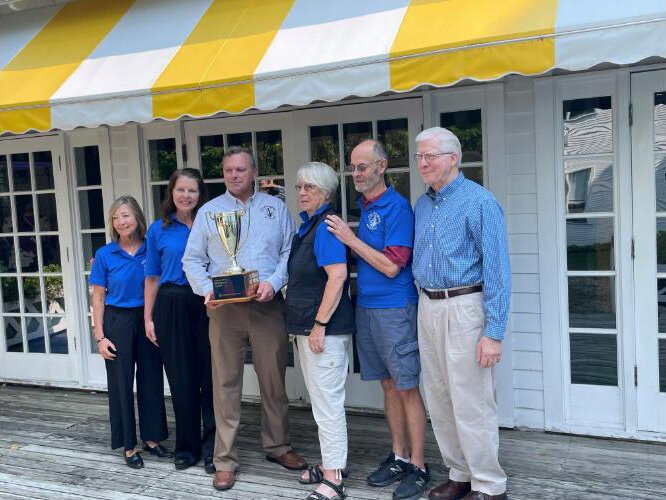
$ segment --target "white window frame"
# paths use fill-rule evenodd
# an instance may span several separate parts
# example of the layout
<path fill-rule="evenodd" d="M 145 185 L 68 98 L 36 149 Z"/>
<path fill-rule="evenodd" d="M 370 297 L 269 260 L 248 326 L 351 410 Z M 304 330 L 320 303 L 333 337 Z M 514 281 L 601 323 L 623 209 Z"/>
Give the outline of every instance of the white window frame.
<path fill-rule="evenodd" d="M 87 309 L 87 288 L 81 289 L 79 285 L 83 280 L 87 280 L 86 272 L 77 265 L 83 260 L 79 204 L 74 149 L 80 147 L 97 146 L 99 151 L 102 197 L 105 226 L 104 233 L 108 244 L 107 212 L 113 201 L 113 176 L 110 151 L 109 130 L 105 127 L 100 127 L 93 129 L 80 129 L 69 132 L 65 135 L 67 156 L 67 181 L 70 198 L 70 225 L 73 235 L 74 247 L 72 253 L 73 278 L 76 285 L 72 294 L 75 298 L 78 307 L 76 313 L 70 313 L 72 318 L 76 317 L 80 325 L 85 325 L 79 328 L 80 337 L 81 379 L 82 385 L 90 387 L 105 388 L 107 382 L 104 361 L 94 348 L 91 337 L 86 334 L 90 314 Z"/>
<path fill-rule="evenodd" d="M 69 211 L 67 191 L 67 177 L 62 169 L 66 167 L 64 139 L 63 134 L 52 134 L 35 137 L 8 138 L 0 140 L 3 155 L 50 150 L 52 154 L 55 193 L 64 193 L 64 198 L 57 203 L 58 231 L 60 238 L 63 288 L 67 291 L 64 295 L 68 337 L 68 354 L 32 353 L 6 353 L 4 322 L 0 330 L 0 379 L 31 381 L 35 383 L 55 383 L 65 386 L 79 384 L 82 366 L 78 353 L 81 349 L 80 342 L 80 332 L 76 320 L 76 304 L 71 290 L 75 289 L 71 263 L 71 246 L 72 236 L 69 221 Z M 36 274 L 42 276 L 44 271 L 38 270 Z"/>
<path fill-rule="evenodd" d="M 578 75 L 543 78 L 535 80 L 535 107 L 538 201 L 540 293 L 544 387 L 545 425 L 546 430 L 613 436 L 628 436 L 636 433 L 636 395 L 633 380 L 633 365 L 635 357 L 635 337 L 633 323 L 633 276 L 630 252 L 631 242 L 631 211 L 625 205 L 631 202 L 631 148 L 627 110 L 629 101 L 629 70 L 613 70 Z M 564 181 L 561 126 L 562 118 L 562 103 L 566 100 L 611 95 L 613 114 L 613 127 L 614 223 L 616 266 L 615 276 L 618 362 L 618 387 L 570 384 L 570 362 L 567 293 L 566 231 L 564 213 Z"/>
<path fill-rule="evenodd" d="M 185 167 L 183 159 L 183 144 L 182 121 L 175 121 L 173 122 L 157 122 L 144 125 L 140 127 L 140 150 L 141 166 L 140 170 L 141 178 L 141 185 L 146 187 L 143 191 L 144 204 L 143 208 L 148 224 L 157 219 L 159 215 L 155 213 L 152 187 L 155 185 L 164 185 L 168 184 L 168 179 L 161 181 L 151 181 L 151 169 L 149 153 L 149 141 L 153 140 L 170 139 L 175 139 L 175 148 L 177 164 L 177 169 L 181 169 Z"/>
<path fill-rule="evenodd" d="M 289 112 L 243 116 L 203 119 L 183 122 L 184 135 L 187 153 L 187 166 L 201 171 L 200 159 L 199 136 L 222 135 L 226 138 L 227 134 L 281 130 L 282 135 L 285 188 L 285 196 L 289 203 L 289 185 L 294 183 L 297 165 L 293 157 L 293 113 Z M 300 363 L 297 350 L 294 348 L 294 367 L 287 367 L 286 380 L 287 393 L 291 402 L 307 399 L 307 392 L 304 381 L 300 372 Z M 259 398 L 259 387 L 257 377 L 253 370 L 245 369 L 243 380 L 243 398 L 252 400 Z M 291 211 L 292 215 L 296 216 L 296 208 L 287 203 Z M 253 146 L 255 139 L 255 134 L 253 134 Z"/>

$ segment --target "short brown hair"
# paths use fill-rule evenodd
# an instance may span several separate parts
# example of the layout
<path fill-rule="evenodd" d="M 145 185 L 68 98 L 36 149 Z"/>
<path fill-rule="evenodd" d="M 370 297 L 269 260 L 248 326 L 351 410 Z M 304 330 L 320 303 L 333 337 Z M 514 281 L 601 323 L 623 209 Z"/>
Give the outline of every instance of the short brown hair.
<path fill-rule="evenodd" d="M 134 197 L 128 195 L 124 195 L 116 199 L 112 204 L 109 210 L 108 220 L 109 230 L 109 235 L 113 241 L 118 242 L 120 238 L 120 236 L 113 226 L 113 217 L 115 213 L 122 205 L 126 205 L 133 214 L 137 222 L 137 228 L 135 234 L 141 242 L 144 240 L 147 230 L 147 226 L 145 217 L 138 203 Z"/>
<path fill-rule="evenodd" d="M 249 158 L 251 166 L 254 170 L 257 170 L 257 163 L 252 150 L 238 146 L 232 146 L 227 149 L 222 158 L 222 165 L 225 159 L 231 156 L 242 154 L 246 154 Z"/>

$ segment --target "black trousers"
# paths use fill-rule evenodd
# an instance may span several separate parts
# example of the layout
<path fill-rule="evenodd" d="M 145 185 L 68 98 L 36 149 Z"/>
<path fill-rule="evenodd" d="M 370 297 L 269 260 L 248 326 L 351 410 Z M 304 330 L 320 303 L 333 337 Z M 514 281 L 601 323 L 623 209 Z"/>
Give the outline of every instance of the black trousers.
<path fill-rule="evenodd" d="M 143 307 L 133 308 L 123 308 L 106 305 L 104 313 L 103 324 L 104 334 L 115 345 L 117 357 L 113 361 L 105 360 L 106 364 L 111 432 L 111 448 L 115 449 L 123 446 L 125 450 L 133 450 L 137 444 L 136 433 L 133 387 L 136 367 L 136 381 L 140 434 L 142 441 L 163 441 L 168 435 L 164 397 L 162 366 L 159 350 L 146 338 L 143 317 Z"/>
<path fill-rule="evenodd" d="M 213 457 L 215 431 L 215 421 L 213 403 L 210 345 L 208 335 L 208 319 L 202 297 L 195 295 L 188 285 L 163 284 L 159 289 L 153 315 L 156 335 L 170 387 L 176 423 L 176 456 L 195 461 L 202 457 Z"/>

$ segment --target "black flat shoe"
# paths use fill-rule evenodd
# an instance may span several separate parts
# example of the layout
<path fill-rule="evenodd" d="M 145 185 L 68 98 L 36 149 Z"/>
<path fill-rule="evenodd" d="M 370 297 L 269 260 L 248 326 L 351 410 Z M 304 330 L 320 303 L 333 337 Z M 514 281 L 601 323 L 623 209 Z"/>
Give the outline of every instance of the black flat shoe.
<path fill-rule="evenodd" d="M 188 457 L 176 457 L 174 462 L 176 470 L 184 470 L 195 465 L 198 461 L 199 460 L 193 460 L 192 458 Z"/>
<path fill-rule="evenodd" d="M 134 469 L 139 469 L 144 467 L 144 463 L 142 458 L 139 452 L 136 452 L 134 455 L 127 457 L 123 451 L 124 460 L 127 466 Z"/>
<path fill-rule="evenodd" d="M 148 444 L 144 444 L 143 450 L 149 452 L 150 454 L 159 458 L 171 458 L 174 456 L 173 453 L 169 452 L 165 447 L 159 444 L 154 447 L 150 447 Z"/>
<path fill-rule="evenodd" d="M 204 462 L 204 466 L 206 473 L 210 474 L 214 474 L 216 472 L 216 468 L 213 462 L 213 457 L 205 457 Z"/>

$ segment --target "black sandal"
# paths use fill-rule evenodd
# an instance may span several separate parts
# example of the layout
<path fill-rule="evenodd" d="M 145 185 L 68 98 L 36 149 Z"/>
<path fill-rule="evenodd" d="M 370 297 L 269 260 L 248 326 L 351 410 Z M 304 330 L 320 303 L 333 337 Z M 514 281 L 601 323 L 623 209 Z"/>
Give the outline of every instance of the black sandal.
<path fill-rule="evenodd" d="M 321 464 L 314 466 L 310 466 L 305 470 L 308 474 L 308 479 L 303 479 L 301 475 L 298 480 L 300 484 L 314 484 L 321 483 L 324 479 L 323 472 Z M 348 478 L 348 469 L 346 468 L 341 470 L 341 474 L 342 478 Z"/>
<path fill-rule="evenodd" d="M 345 492 L 345 487 L 343 482 L 338 485 L 325 479 L 320 482 L 333 490 L 337 494 L 332 497 L 328 497 L 321 493 L 316 491 L 311 492 L 309 496 L 304 500 L 344 500 L 347 496 Z"/>

